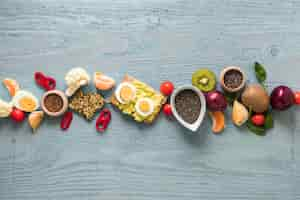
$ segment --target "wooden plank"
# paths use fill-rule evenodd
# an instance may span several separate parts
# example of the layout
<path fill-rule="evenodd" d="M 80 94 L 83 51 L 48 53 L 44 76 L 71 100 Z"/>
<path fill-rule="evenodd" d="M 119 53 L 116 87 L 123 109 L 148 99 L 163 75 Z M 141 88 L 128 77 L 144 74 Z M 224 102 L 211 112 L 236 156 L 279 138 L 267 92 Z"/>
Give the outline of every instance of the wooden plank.
<path fill-rule="evenodd" d="M 209 67 L 218 74 L 225 65 L 239 65 L 247 72 L 250 80 L 254 80 L 252 65 L 255 60 L 261 62 L 266 66 L 268 73 L 268 85 L 270 89 L 279 84 L 286 84 L 295 89 L 299 89 L 299 60 L 300 38 L 299 14 L 300 2 L 289 0 L 284 1 L 190 0 L 163 1 L 151 0 L 108 1 L 84 0 L 77 1 L 65 0 L 58 1 L 48 0 L 39 1 L 1 0 L 0 8 L 0 79 L 9 76 L 18 80 L 23 88 L 29 89 L 39 97 L 43 91 L 34 85 L 33 74 L 37 69 L 56 77 L 58 81 L 58 88 L 65 89 L 64 74 L 73 66 L 87 66 L 88 72 L 103 71 L 120 81 L 124 74 L 128 73 L 158 88 L 161 81 L 168 79 L 178 85 L 190 83 L 192 72 L 201 67 Z M 276 126 L 266 137 L 259 137 L 231 125 L 228 112 L 227 130 L 221 135 L 213 135 L 210 130 L 211 122 L 207 117 L 197 135 L 192 135 L 177 124 L 161 116 L 153 126 L 138 125 L 114 110 L 112 123 L 105 134 L 99 136 L 94 129 L 94 122 L 88 123 L 76 115 L 69 131 L 65 133 L 59 130 L 59 119 L 47 119 L 36 135 L 31 135 L 28 124 L 16 125 L 8 120 L 0 120 L 0 199 L 14 200 L 21 199 L 146 199 L 256 199 L 299 199 L 300 194 L 297 188 L 300 180 L 298 175 L 300 116 L 299 109 L 292 109 L 283 113 L 275 113 Z M 7 92 L 1 86 L 0 97 L 9 100 Z"/>

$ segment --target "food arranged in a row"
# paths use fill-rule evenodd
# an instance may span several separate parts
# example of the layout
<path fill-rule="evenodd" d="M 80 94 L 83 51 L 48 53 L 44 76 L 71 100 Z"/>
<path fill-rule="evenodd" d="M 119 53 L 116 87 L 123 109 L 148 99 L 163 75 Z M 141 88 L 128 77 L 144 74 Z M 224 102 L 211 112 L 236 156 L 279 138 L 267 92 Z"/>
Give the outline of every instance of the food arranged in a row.
<path fill-rule="evenodd" d="M 225 67 L 220 74 L 219 81 L 222 91 L 216 89 L 218 82 L 215 73 L 208 69 L 200 69 L 193 73 L 192 78 L 192 85 L 186 85 L 178 87 L 172 94 L 170 99 L 171 103 L 170 107 L 175 118 L 185 127 L 195 132 L 202 123 L 206 110 L 207 109 L 212 121 L 212 132 L 219 133 L 225 129 L 226 125 L 225 112 L 230 105 L 233 108 L 227 111 L 231 113 L 231 122 L 238 127 L 246 125 L 249 130 L 259 135 L 265 135 L 268 130 L 274 127 L 274 123 L 272 113 L 273 110 L 283 111 L 295 104 L 300 105 L 300 92 L 294 92 L 288 87 L 282 85 L 274 88 L 269 95 L 265 85 L 267 73 L 263 66 L 256 62 L 254 65 L 254 70 L 258 83 L 248 83 L 246 75 L 239 67 L 233 66 Z M 168 111 L 166 115 L 170 115 Z"/>
<path fill-rule="evenodd" d="M 60 125 L 62 130 L 67 130 L 71 125 L 73 118 L 73 111 L 89 121 L 93 120 L 96 114 L 100 111 L 95 126 L 97 131 L 101 132 L 105 131 L 111 121 L 111 111 L 104 107 L 105 103 L 110 103 L 122 113 L 131 117 L 138 122 L 150 124 L 156 119 L 162 109 L 164 114 L 175 119 L 186 128 L 195 132 L 201 125 L 207 111 L 212 120 L 212 132 L 221 133 L 226 127 L 225 113 L 229 105 L 233 107 L 230 110 L 232 123 L 238 127 L 246 125 L 249 130 L 259 135 L 265 135 L 267 130 L 273 127 L 272 110 L 283 111 L 295 104 L 300 105 L 300 92 L 293 92 L 289 87 L 281 85 L 277 87 L 269 94 L 265 85 L 267 74 L 263 66 L 256 62 L 253 67 L 258 83 L 248 83 L 246 75 L 239 67 L 232 66 L 224 68 L 220 74 L 218 82 L 216 74 L 208 69 L 200 69 L 193 73 L 191 79 L 191 84 L 175 87 L 173 83 L 169 81 L 161 82 L 160 91 L 157 91 L 147 84 L 129 75 L 125 75 L 122 81 L 117 86 L 114 79 L 100 72 L 94 72 L 92 83 L 98 92 L 87 91 L 83 88 L 91 83 L 91 77 L 84 68 L 73 68 L 65 74 L 66 91 L 57 89 L 55 79 L 41 72 L 35 72 L 34 79 L 36 84 L 45 91 L 40 100 L 29 91 L 23 89 L 15 79 L 5 78 L 3 82 L 11 97 L 11 101 L 7 102 L 0 99 L 0 118 L 10 118 L 17 123 L 23 122 L 28 115 L 28 123 L 35 133 L 46 115 L 50 117 L 60 117 L 61 121 Z M 114 89 L 113 95 L 107 100 L 101 95 L 101 91 Z M 219 83 L 222 90 L 217 89 Z"/>

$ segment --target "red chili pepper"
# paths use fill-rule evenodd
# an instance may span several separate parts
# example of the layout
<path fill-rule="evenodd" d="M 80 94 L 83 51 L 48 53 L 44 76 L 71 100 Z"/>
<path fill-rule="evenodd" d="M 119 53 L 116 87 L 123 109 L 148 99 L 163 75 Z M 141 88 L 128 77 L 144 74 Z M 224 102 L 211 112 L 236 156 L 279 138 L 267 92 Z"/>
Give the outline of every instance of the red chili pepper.
<path fill-rule="evenodd" d="M 37 84 L 47 91 L 55 89 L 56 85 L 56 80 L 51 77 L 49 77 L 45 75 L 41 72 L 36 72 L 34 75 L 35 80 Z"/>
<path fill-rule="evenodd" d="M 96 129 L 98 132 L 102 132 L 105 131 L 111 119 L 111 112 L 107 109 L 103 109 L 103 110 L 100 114 L 96 122 Z"/>
<path fill-rule="evenodd" d="M 44 84 L 45 82 L 44 87 L 47 91 L 55 89 L 56 85 L 56 83 L 55 79 L 52 78 L 52 77 L 48 77 L 46 78 Z"/>
<path fill-rule="evenodd" d="M 67 111 L 69 112 L 66 112 L 61 120 L 60 126 L 62 130 L 67 130 L 69 128 L 73 118 L 73 113 L 71 111 Z"/>
<path fill-rule="evenodd" d="M 38 85 L 42 86 L 46 77 L 45 77 L 43 73 L 39 72 L 35 72 L 34 77 L 35 80 Z"/>

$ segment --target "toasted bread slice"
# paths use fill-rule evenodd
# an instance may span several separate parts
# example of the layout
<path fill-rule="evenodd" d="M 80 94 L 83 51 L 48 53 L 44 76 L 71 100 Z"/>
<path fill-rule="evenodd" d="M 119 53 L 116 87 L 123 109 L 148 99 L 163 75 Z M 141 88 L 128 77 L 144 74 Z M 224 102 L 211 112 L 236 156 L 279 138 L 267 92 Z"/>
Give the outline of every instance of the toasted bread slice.
<path fill-rule="evenodd" d="M 134 107 L 135 102 L 129 106 L 120 103 L 117 99 L 114 93 L 111 98 L 111 103 L 116 107 L 122 112 L 132 117 L 135 121 L 150 124 L 156 119 L 162 107 L 162 106 L 166 101 L 166 97 L 164 96 L 159 92 L 155 90 L 151 87 L 145 83 L 138 80 L 131 76 L 127 75 L 125 75 L 123 81 L 121 82 L 127 82 L 133 84 L 136 88 L 137 92 L 139 93 L 139 97 L 135 97 L 138 98 L 142 98 L 147 96 L 149 98 L 154 101 L 154 110 L 152 114 L 146 117 L 141 117 L 136 111 Z M 150 93 L 150 98 L 149 96 Z"/>

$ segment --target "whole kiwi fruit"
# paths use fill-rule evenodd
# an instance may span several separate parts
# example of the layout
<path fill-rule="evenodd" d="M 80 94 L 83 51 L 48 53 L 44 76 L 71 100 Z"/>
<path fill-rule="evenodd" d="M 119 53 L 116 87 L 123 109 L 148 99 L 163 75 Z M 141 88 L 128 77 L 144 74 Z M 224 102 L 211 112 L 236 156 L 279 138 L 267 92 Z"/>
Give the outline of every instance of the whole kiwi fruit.
<path fill-rule="evenodd" d="M 261 85 L 257 84 L 249 84 L 251 85 L 247 85 L 247 86 L 243 92 L 242 95 L 241 99 L 243 104 L 253 111 L 257 113 L 262 113 L 268 110 L 270 102 L 270 98 L 267 92 Z"/>

